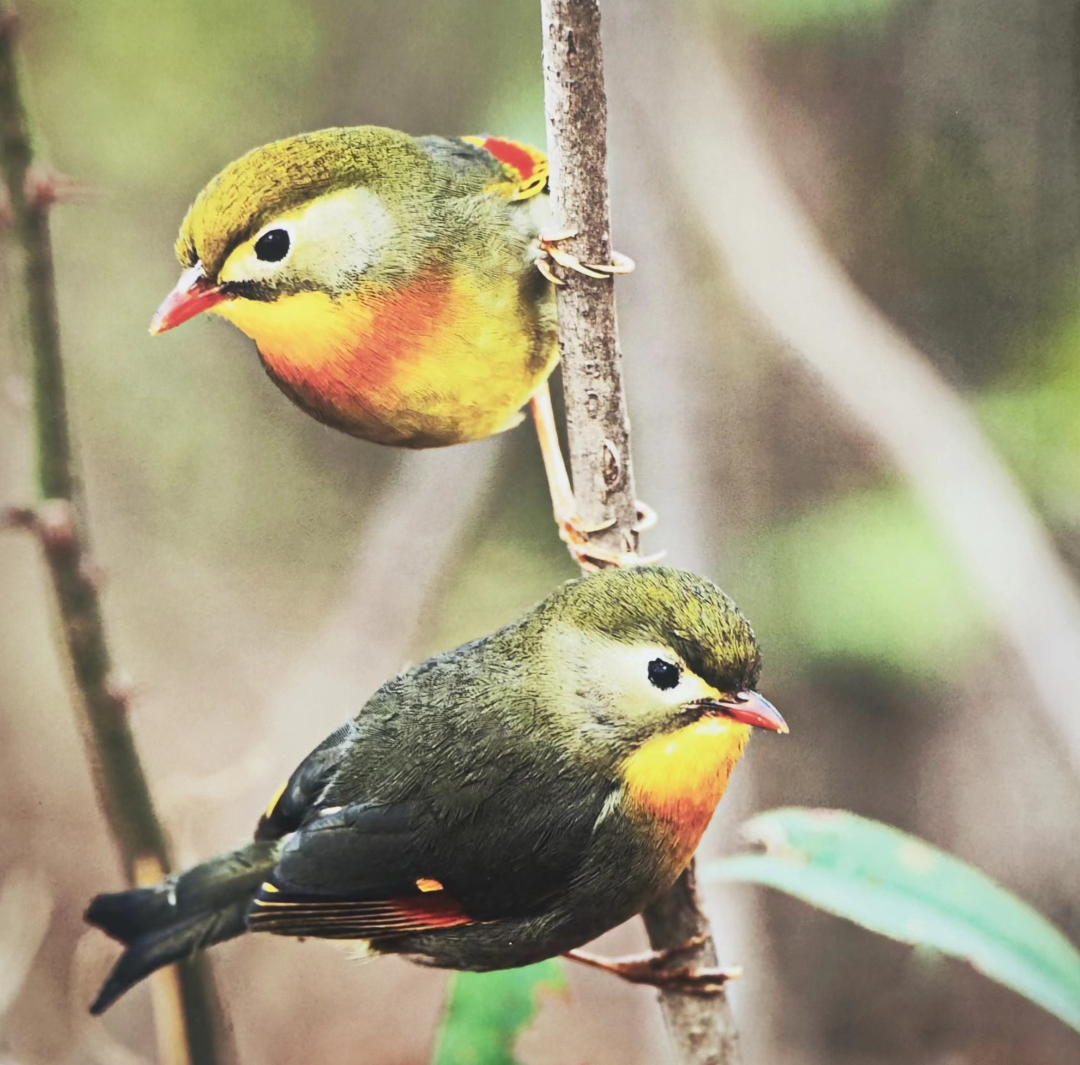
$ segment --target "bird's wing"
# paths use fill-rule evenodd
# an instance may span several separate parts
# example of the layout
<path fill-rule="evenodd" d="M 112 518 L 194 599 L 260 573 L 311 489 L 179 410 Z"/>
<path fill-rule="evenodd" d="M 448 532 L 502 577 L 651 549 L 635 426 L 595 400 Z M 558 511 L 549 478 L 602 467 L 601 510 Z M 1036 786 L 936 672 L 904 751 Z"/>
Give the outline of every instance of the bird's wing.
<path fill-rule="evenodd" d="M 352 720 L 333 733 L 305 758 L 274 796 L 259 822 L 255 832 L 255 840 L 278 839 L 298 829 L 318 809 L 319 800 L 332 780 L 358 728 Z"/>
<path fill-rule="evenodd" d="M 499 182 L 497 186 L 512 202 L 528 199 L 541 193 L 547 188 L 549 168 L 546 156 L 537 149 L 523 143 L 502 138 L 487 136 L 465 136 L 460 139 L 489 152 L 500 164 L 506 176 L 505 182 Z"/>
<path fill-rule="evenodd" d="M 432 928 L 469 919 L 484 920 L 541 913 L 571 883 L 591 845 L 593 828 L 606 800 L 610 784 L 594 773 L 570 771 L 560 747 L 508 725 L 495 705 L 473 704 L 469 727 L 447 699 L 456 678 L 466 690 L 471 679 L 449 660 L 437 671 L 396 679 L 366 705 L 364 712 L 317 747 L 292 775 L 259 823 L 258 839 L 279 839 L 291 834 L 279 864 L 253 911 L 253 928 L 272 921 L 276 930 L 315 920 L 314 911 L 336 915 L 352 935 L 358 923 L 389 921 L 404 905 L 408 920 L 430 920 Z M 432 881 L 445 886 L 446 895 L 424 890 Z M 529 713 L 527 701 L 517 712 Z"/>
<path fill-rule="evenodd" d="M 287 844 L 273 873 L 260 887 L 247 917 L 248 929 L 285 935 L 351 939 L 373 939 L 472 923 L 472 919 L 450 891 L 424 868 L 422 821 L 409 806 L 372 806 L 358 805 L 329 811 L 300 829 Z"/>

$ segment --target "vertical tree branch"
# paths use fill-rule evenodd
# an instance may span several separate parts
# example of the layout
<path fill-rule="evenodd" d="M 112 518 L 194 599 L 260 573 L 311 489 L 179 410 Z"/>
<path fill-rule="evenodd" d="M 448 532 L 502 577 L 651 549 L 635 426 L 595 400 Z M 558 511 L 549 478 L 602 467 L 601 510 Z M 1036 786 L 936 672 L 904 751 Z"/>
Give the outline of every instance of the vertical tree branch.
<path fill-rule="evenodd" d="M 738 1034 L 730 1004 L 725 993 L 711 996 L 689 994 L 666 990 L 660 993 L 661 1004 L 675 1048 L 678 1062 L 688 1065 L 738 1065 L 741 1059 Z M 716 967 L 719 961 L 709 922 L 702 909 L 696 883 L 696 869 L 693 862 L 669 893 L 648 908 L 642 917 L 653 949 L 664 949 L 697 939 L 701 944 L 692 955 L 680 952 L 678 964 L 686 964 L 687 957 L 696 967 Z"/>
<path fill-rule="evenodd" d="M 38 534 L 56 597 L 62 639 L 74 682 L 75 695 L 98 799 L 130 883 L 160 880 L 169 864 L 166 842 L 130 730 L 127 696 L 115 679 L 95 577 L 81 518 L 81 492 L 73 461 L 60 343 L 49 220 L 52 197 L 47 181 L 35 179 L 33 149 L 19 85 L 16 52 L 17 18 L 10 9 L 0 6 L 0 160 L 15 234 L 21 249 L 26 303 L 26 322 L 32 366 L 39 508 L 15 514 L 16 522 Z M 162 1061 L 174 1065 L 193 1063 L 211 1065 L 219 1059 L 215 1044 L 215 1004 L 208 973 L 200 963 L 165 972 L 153 990 Z M 173 1031 L 167 1043 L 161 1033 Z"/>
<path fill-rule="evenodd" d="M 619 551 L 637 550 L 637 511 L 612 281 L 569 273 L 558 291 L 559 327 L 572 476 L 579 514 L 587 526 L 608 525 L 589 540 Z M 598 0 L 542 0 L 545 94 L 554 229 L 559 233 L 574 233 L 564 247 L 584 262 L 606 263 L 611 261 L 610 217 L 606 160 L 606 111 Z M 726 995 L 704 996 L 664 990 L 660 1001 L 681 1065 L 735 1065 L 739 1061 L 737 1034 Z M 717 956 L 707 920 L 699 905 L 692 864 L 669 894 L 645 911 L 645 924 L 653 949 L 677 948 L 696 936 L 701 944 L 693 952 L 680 953 L 676 965 L 716 966 Z"/>
<path fill-rule="evenodd" d="M 610 279 L 593 279 L 574 272 L 558 290 L 559 333 L 570 452 L 570 466 L 579 513 L 586 527 L 610 526 L 589 537 L 591 542 L 620 551 L 636 551 L 636 502 L 615 310 L 614 287 Z M 553 223 L 556 234 L 573 233 L 562 245 L 582 262 L 607 263 L 611 261 L 610 213 L 606 163 L 607 109 L 603 78 L 599 7 L 596 0 L 541 0 L 544 36 L 544 76 Z"/>

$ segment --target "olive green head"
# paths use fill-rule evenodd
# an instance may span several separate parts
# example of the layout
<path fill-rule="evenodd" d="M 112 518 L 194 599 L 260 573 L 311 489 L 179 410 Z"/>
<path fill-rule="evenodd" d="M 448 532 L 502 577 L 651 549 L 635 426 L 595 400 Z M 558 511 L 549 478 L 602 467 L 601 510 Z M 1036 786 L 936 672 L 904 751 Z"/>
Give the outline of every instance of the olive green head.
<path fill-rule="evenodd" d="M 753 630 L 732 599 L 711 581 L 687 572 L 668 567 L 652 566 L 607 570 L 590 577 L 571 582 L 548 600 L 545 607 L 584 632 L 594 633 L 623 644 L 656 643 L 670 648 L 687 668 L 720 692 L 734 692 L 755 687 L 761 670 L 761 657 Z"/>
<path fill-rule="evenodd" d="M 226 166 L 200 193 L 184 219 L 176 247 L 178 259 L 189 270 L 199 262 L 206 277 L 214 280 L 232 252 L 276 218 L 287 215 L 311 201 L 343 189 L 363 188 L 378 196 L 406 197 L 409 188 L 431 182 L 431 159 L 415 139 L 398 131 L 372 126 L 347 128 L 332 128 L 279 140 L 253 150 Z"/>
<path fill-rule="evenodd" d="M 755 692 L 762 662 L 751 626 L 728 596 L 709 580 L 667 566 L 609 570 L 569 583 L 548 598 L 522 624 L 539 681 L 553 690 L 567 728 L 594 739 L 606 735 L 622 743 L 634 743 L 707 716 L 727 718 L 741 725 L 786 731 L 786 724 L 770 703 Z M 749 727 L 737 734 L 741 744 L 749 736 Z"/>

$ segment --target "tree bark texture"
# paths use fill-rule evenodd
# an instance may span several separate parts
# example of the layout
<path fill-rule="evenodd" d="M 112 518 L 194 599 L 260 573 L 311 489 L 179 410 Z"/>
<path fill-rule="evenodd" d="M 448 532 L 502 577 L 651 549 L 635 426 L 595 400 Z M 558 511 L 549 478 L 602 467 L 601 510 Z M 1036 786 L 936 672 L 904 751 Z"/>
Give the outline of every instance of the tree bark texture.
<path fill-rule="evenodd" d="M 579 514 L 587 528 L 613 523 L 592 535 L 589 541 L 619 551 L 636 551 L 636 501 L 630 449 L 629 424 L 623 388 L 613 282 L 566 271 L 565 284 L 558 289 L 559 328 L 571 471 Z M 599 8 L 596 0 L 542 0 L 545 94 L 550 168 L 553 235 L 572 234 L 561 246 L 585 263 L 610 263 L 612 255 L 606 157 L 607 102 L 604 90 Z"/>

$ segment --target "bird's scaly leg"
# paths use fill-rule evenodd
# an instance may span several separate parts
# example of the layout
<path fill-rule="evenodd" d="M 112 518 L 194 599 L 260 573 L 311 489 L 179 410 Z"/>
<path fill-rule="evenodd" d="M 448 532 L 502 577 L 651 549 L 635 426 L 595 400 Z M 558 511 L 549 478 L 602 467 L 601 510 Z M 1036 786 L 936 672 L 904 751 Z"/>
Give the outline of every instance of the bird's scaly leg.
<path fill-rule="evenodd" d="M 657 561 L 663 554 L 643 557 L 634 552 L 619 551 L 588 544 L 589 534 L 609 528 L 613 521 L 587 528 L 581 520 L 559 444 L 551 403 L 549 385 L 545 382 L 531 399 L 531 406 L 545 467 L 556 520 L 560 533 L 575 562 L 587 571 L 644 564 Z M 584 264 L 575 256 L 558 247 L 559 243 L 576 235 L 575 230 L 540 235 L 540 254 L 536 261 L 537 269 L 555 285 L 566 284 L 552 269 L 552 264 L 598 279 L 631 272 L 636 268 L 633 259 L 613 251 L 611 264 Z M 655 511 L 638 500 L 634 532 L 640 532 L 655 526 L 657 519 Z"/>
<path fill-rule="evenodd" d="M 635 269 L 635 261 L 620 253 L 612 251 L 612 264 L 602 264 L 583 263 L 574 255 L 558 247 L 560 242 L 578 235 L 575 230 L 546 235 L 542 234 L 539 243 L 541 253 L 536 262 L 537 267 L 544 276 L 554 284 L 561 285 L 566 283 L 552 271 L 552 263 L 592 278 L 600 279 L 617 274 L 628 274 Z"/>
<path fill-rule="evenodd" d="M 619 552 L 589 544 L 589 534 L 610 528 L 611 521 L 596 526 L 586 526 L 581 520 L 560 446 L 551 400 L 549 385 L 546 381 L 532 396 L 530 403 L 549 487 L 555 518 L 561 538 L 567 545 L 571 555 L 577 564 L 590 571 L 596 571 L 602 568 L 638 565 L 653 561 L 659 556 L 644 558 L 633 552 Z M 639 518 L 635 531 L 651 528 L 656 522 L 656 513 L 644 504 L 637 503 Z"/>
<path fill-rule="evenodd" d="M 630 982 L 666 989 L 706 995 L 722 993 L 727 982 L 742 975 L 741 967 L 726 968 L 685 966 L 674 968 L 663 968 L 674 958 L 701 945 L 705 938 L 698 936 L 677 947 L 635 955 L 609 959 L 580 950 L 569 951 L 564 956 L 570 960 L 610 973 Z"/>

